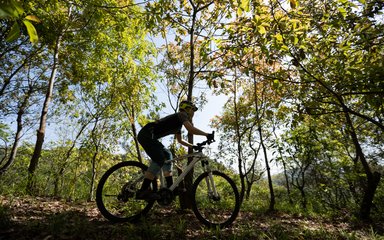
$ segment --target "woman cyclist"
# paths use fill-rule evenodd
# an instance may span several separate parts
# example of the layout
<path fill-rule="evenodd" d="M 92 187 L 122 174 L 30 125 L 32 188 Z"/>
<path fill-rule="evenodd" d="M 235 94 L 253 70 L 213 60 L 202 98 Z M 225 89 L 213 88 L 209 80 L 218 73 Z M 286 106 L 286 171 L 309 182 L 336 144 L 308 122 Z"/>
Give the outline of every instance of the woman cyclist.
<path fill-rule="evenodd" d="M 144 149 L 147 154 L 152 160 L 147 170 L 141 187 L 136 194 L 136 199 L 151 200 L 155 200 L 160 197 L 150 189 L 150 184 L 159 172 L 162 167 L 167 187 L 169 187 L 173 184 L 172 169 L 172 163 L 164 164 L 166 160 L 172 160 L 172 155 L 169 149 L 166 149 L 159 139 L 168 135 L 175 134 L 177 141 L 182 145 L 189 147 L 193 147 L 192 144 L 182 139 L 181 131 L 182 125 L 186 128 L 190 134 L 206 136 L 208 140 L 213 140 L 213 134 L 205 132 L 193 126 L 192 121 L 194 114 L 198 109 L 191 101 L 182 101 L 179 105 L 179 112 L 172 114 L 153 122 L 146 124 L 140 131 L 138 135 L 138 141 Z"/>

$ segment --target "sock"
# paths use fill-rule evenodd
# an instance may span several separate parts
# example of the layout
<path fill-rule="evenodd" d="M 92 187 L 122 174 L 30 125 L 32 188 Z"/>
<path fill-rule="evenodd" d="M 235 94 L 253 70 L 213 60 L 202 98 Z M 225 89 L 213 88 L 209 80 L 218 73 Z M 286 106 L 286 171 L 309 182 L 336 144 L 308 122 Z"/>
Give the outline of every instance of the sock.
<path fill-rule="evenodd" d="M 145 177 L 140 190 L 144 190 L 149 189 L 150 185 L 152 181 L 152 180 L 146 178 Z"/>
<path fill-rule="evenodd" d="M 173 183 L 173 177 L 172 176 L 168 176 L 166 177 L 165 177 L 167 188 L 171 187 Z"/>

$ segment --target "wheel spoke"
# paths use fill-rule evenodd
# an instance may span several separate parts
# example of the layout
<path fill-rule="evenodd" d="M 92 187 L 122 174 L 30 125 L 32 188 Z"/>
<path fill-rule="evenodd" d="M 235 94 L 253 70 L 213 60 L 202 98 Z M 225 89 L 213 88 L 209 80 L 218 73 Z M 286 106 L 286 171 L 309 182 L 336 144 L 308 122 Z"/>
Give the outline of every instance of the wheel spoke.
<path fill-rule="evenodd" d="M 197 178 L 194 187 L 194 204 L 193 209 L 198 219 L 205 224 L 212 227 L 217 227 L 215 226 L 223 227 L 227 226 L 233 222 L 237 216 L 239 209 L 239 197 L 237 189 L 233 181 L 229 177 L 222 173 L 214 171 L 213 173 L 213 179 L 218 196 L 216 196 L 207 190 L 210 189 L 212 192 L 212 186 L 208 188 L 206 178 L 209 177 L 207 173 L 203 174 Z"/>
<path fill-rule="evenodd" d="M 149 211 L 153 204 L 154 203 L 135 199 L 135 192 L 140 188 L 143 177 L 143 173 L 146 168 L 146 166 L 138 162 L 123 162 L 114 166 L 105 173 L 102 177 L 97 188 L 96 199 L 98 207 L 103 216 L 112 221 L 117 222 L 134 221 L 138 220 L 141 216 Z"/>

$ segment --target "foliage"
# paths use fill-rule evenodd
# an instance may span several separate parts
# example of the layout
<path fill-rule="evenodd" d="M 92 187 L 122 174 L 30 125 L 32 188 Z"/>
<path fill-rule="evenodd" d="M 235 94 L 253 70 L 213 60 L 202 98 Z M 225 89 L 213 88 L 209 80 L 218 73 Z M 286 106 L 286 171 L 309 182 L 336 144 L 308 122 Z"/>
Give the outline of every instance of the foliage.
<path fill-rule="evenodd" d="M 12 0 L 8 0 L 6 1 L 1 1 L 0 6 L 0 19 L 10 20 L 13 24 L 8 32 L 8 34 L 5 39 L 6 41 L 11 42 L 16 40 L 20 36 L 21 32 L 20 22 L 22 22 L 26 29 L 30 39 L 30 43 L 36 44 L 38 41 L 38 35 L 35 27 L 32 22 L 40 23 L 40 19 L 33 15 L 28 15 L 24 16 L 25 12 L 23 8 L 19 2 Z"/>

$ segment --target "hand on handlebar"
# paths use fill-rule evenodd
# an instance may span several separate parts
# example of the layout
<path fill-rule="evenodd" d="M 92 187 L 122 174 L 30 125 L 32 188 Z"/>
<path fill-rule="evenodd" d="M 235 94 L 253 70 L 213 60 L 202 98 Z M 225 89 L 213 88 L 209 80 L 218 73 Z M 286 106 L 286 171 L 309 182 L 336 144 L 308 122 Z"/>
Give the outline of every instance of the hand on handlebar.
<path fill-rule="evenodd" d="M 201 152 L 205 145 L 213 143 L 215 141 L 214 138 L 214 130 L 212 133 L 207 135 L 207 140 L 192 146 L 192 148 L 194 151 L 198 151 Z"/>
<path fill-rule="evenodd" d="M 200 147 L 195 145 L 191 147 L 193 148 L 192 149 L 196 151 L 200 150 L 202 148 Z"/>
<path fill-rule="evenodd" d="M 213 132 L 209 134 L 206 136 L 207 138 L 208 143 L 211 143 L 215 141 L 214 138 L 214 130 Z"/>

